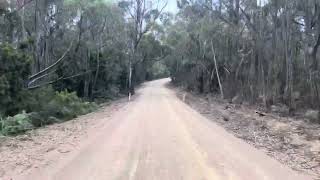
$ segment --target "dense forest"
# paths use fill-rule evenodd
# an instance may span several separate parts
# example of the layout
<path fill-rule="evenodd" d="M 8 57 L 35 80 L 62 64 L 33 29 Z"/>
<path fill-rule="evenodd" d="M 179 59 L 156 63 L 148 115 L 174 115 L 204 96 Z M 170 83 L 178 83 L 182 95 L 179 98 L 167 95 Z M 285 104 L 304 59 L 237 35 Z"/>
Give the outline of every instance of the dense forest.
<path fill-rule="evenodd" d="M 0 109 L 1 124 L 0 129 L 3 134 L 13 134 L 21 132 L 37 127 L 70 119 L 93 110 L 98 105 L 89 102 L 100 102 L 117 97 L 121 94 L 134 94 L 134 86 L 144 81 L 169 75 L 161 60 L 166 57 L 168 49 L 159 39 L 161 30 L 160 23 L 170 17 L 163 11 L 166 6 L 164 2 L 154 2 L 150 3 L 143 0 L 132 1 L 111 2 L 100 0 L 11 0 L 0 2 Z"/>
<path fill-rule="evenodd" d="M 189 89 L 203 93 L 215 92 L 220 93 L 222 98 L 233 99 L 239 102 L 244 101 L 263 104 L 269 111 L 274 104 L 282 103 L 286 105 L 290 114 L 301 108 L 310 108 L 319 109 L 319 89 L 320 76 L 319 67 L 320 25 L 320 0 L 218 0 L 197 0 L 193 1 L 182 0 L 177 2 L 180 10 L 173 24 L 166 26 L 166 43 L 172 50 L 168 62 L 173 81 L 184 86 Z"/>
<path fill-rule="evenodd" d="M 173 82 L 190 90 L 202 93 L 219 93 L 223 99 L 231 99 L 253 103 L 262 103 L 268 111 L 275 104 L 281 103 L 287 105 L 289 114 L 303 108 L 320 109 L 319 84 L 320 79 L 318 50 L 320 45 L 320 0 L 177 0 L 177 12 L 169 13 L 166 9 L 169 1 L 151 0 L 109 1 L 105 0 L 5 0 L 0 2 L 0 104 L 1 130 L 2 134 L 14 134 L 44 125 L 69 119 L 91 111 L 97 107 L 96 103 L 117 97 L 122 94 L 131 96 L 134 92 L 134 87 L 145 81 L 170 76 Z"/>

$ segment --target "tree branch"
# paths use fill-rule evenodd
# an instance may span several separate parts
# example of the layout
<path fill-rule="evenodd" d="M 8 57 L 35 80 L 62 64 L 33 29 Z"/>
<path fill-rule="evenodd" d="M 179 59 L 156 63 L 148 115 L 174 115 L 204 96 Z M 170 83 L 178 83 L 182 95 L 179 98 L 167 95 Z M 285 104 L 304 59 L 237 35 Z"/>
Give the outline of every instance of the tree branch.
<path fill-rule="evenodd" d="M 48 67 L 33 75 L 29 77 L 29 81 L 33 81 L 34 79 L 40 77 L 38 76 L 42 76 L 42 75 L 56 66 L 63 60 L 71 49 L 73 44 L 73 41 L 72 41 L 69 46 L 69 47 L 59 59 L 54 63 Z"/>

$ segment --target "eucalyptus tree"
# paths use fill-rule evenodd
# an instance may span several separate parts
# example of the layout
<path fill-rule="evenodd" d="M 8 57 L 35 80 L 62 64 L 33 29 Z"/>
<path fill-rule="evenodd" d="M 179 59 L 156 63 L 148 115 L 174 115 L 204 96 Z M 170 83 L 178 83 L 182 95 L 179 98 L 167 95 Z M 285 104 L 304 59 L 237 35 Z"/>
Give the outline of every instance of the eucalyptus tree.
<path fill-rule="evenodd" d="M 129 51 L 127 52 L 129 57 L 129 71 L 128 76 L 129 98 L 130 101 L 131 96 L 134 92 L 134 85 L 132 84 L 133 66 L 137 61 L 141 61 L 141 55 L 139 51 L 138 53 L 138 48 L 141 41 L 145 34 L 149 32 L 149 30 L 158 22 L 156 22 L 161 15 L 163 11 L 167 5 L 167 3 L 160 0 L 155 1 L 149 0 L 131 0 L 127 1 L 120 1 L 119 6 L 125 10 L 128 23 L 128 35 L 129 39 L 128 47 Z"/>
<path fill-rule="evenodd" d="M 180 10 L 173 25 L 166 29 L 167 37 L 166 42 L 172 49 L 168 63 L 174 81 L 182 83 L 189 88 L 205 92 L 217 91 L 224 92 L 224 98 L 232 98 L 236 96 L 255 102 L 261 101 L 268 109 L 273 104 L 280 102 L 287 104 L 290 110 L 300 107 L 305 103 L 312 102 L 307 104 L 313 107 L 319 107 L 319 65 L 318 50 L 320 45 L 319 22 L 319 2 L 315 0 L 302 1 L 294 0 L 270 0 L 266 1 L 248 0 L 220 0 L 216 1 L 210 0 L 206 1 L 198 0 L 179 0 L 178 5 Z"/>

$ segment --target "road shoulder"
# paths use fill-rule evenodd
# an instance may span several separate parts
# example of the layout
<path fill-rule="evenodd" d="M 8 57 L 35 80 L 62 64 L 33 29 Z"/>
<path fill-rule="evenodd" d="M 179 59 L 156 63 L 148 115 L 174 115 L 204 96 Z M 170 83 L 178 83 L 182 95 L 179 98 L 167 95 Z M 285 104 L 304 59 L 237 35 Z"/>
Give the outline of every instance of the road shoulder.
<path fill-rule="evenodd" d="M 189 93 L 179 88 L 169 86 L 174 90 L 179 99 L 180 99 L 207 118 L 215 122 L 234 135 L 266 153 L 268 155 L 296 171 L 308 174 L 316 178 L 320 178 L 320 160 L 319 156 L 320 152 L 320 141 L 316 138 L 309 138 L 312 129 L 312 133 L 318 135 L 320 134 L 320 129 L 315 130 L 314 125 L 309 124 L 303 120 L 295 120 L 288 118 L 281 117 L 275 114 L 267 114 L 263 117 L 256 113 L 256 109 L 253 107 L 230 104 L 216 97 L 200 95 Z"/>
<path fill-rule="evenodd" d="M 128 105 L 127 98 L 123 98 L 103 105 L 98 110 L 94 112 L 63 123 L 48 126 L 28 132 L 26 134 L 13 137 L 0 137 L 0 180 L 10 179 L 11 176 L 16 176 L 21 174 L 25 174 L 40 167 L 44 167 L 49 166 L 54 163 L 52 159 L 58 160 L 79 149 L 81 144 L 96 134 L 112 117 L 118 111 Z M 60 158 L 47 158 L 54 156 L 58 157 Z"/>

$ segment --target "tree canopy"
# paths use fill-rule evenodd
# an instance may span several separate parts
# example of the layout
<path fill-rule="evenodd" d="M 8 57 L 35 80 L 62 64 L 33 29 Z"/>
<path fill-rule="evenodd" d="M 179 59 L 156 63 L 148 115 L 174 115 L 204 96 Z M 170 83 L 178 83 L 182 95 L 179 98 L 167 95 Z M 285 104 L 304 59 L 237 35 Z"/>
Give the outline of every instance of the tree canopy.
<path fill-rule="evenodd" d="M 229 0 L 207 1 L 197 0 L 193 1 L 185 0 L 178 1 L 179 10 L 174 23 L 167 27 L 165 43 L 171 48 L 171 53 L 167 61 L 173 80 L 185 86 L 190 89 L 206 93 L 213 92 L 224 93 L 226 99 L 238 96 L 251 102 L 263 102 L 267 108 L 276 103 L 286 103 L 292 110 L 307 107 L 319 108 L 319 62 L 318 51 L 320 43 L 320 1 L 308 0 L 304 1 L 294 0 L 268 0 L 264 1 L 250 0 Z"/>

